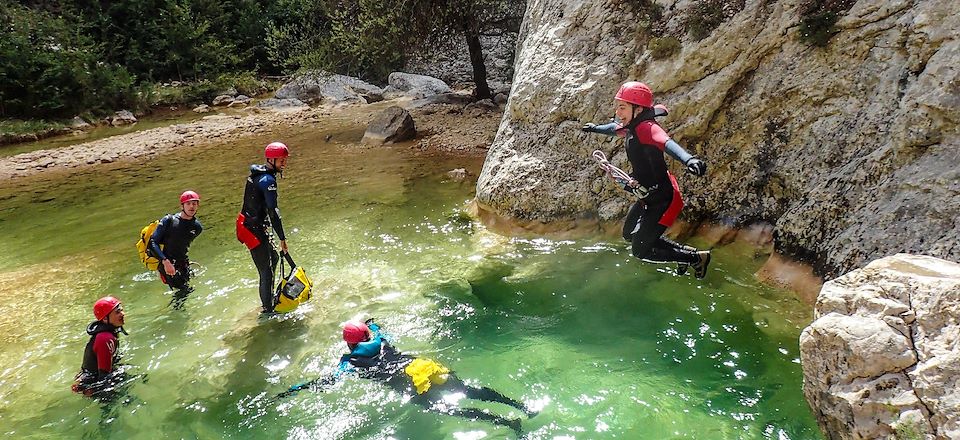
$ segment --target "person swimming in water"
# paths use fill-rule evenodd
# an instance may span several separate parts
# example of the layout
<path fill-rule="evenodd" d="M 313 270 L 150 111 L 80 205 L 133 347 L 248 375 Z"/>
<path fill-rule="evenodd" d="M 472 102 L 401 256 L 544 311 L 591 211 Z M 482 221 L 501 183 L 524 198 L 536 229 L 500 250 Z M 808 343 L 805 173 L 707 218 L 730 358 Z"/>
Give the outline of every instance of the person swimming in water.
<path fill-rule="evenodd" d="M 488 387 L 478 387 L 466 384 L 455 373 L 436 361 L 400 353 L 389 341 L 389 337 L 383 333 L 378 325 L 371 318 L 365 322 L 353 321 L 346 323 L 343 328 L 343 339 L 350 351 L 341 357 L 337 370 L 330 375 L 296 385 L 277 396 L 286 397 L 305 389 L 320 391 L 334 384 L 346 374 L 354 374 L 362 378 L 380 381 L 401 393 L 411 396 L 410 401 L 429 410 L 470 419 L 488 421 L 495 424 L 509 427 L 518 433 L 521 427 L 519 419 L 510 419 L 473 408 L 461 408 L 457 405 L 451 405 L 445 397 L 459 393 L 469 399 L 501 403 L 520 410 L 530 418 L 537 414 L 522 403 Z"/>

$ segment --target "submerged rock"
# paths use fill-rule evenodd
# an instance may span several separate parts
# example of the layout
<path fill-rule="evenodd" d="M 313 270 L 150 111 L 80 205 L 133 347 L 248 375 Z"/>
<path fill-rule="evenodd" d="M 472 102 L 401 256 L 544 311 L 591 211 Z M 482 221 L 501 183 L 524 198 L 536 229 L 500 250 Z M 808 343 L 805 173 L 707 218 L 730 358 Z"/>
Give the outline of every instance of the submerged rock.
<path fill-rule="evenodd" d="M 957 348 L 960 331 L 960 264 L 932 257 L 899 254 L 874 261 L 865 267 L 825 283 L 817 299 L 814 322 L 803 331 L 800 337 L 800 351 L 803 370 L 804 393 L 822 429 L 830 439 L 871 439 L 899 437 L 905 432 L 913 432 L 925 438 L 960 438 L 960 352 Z"/>

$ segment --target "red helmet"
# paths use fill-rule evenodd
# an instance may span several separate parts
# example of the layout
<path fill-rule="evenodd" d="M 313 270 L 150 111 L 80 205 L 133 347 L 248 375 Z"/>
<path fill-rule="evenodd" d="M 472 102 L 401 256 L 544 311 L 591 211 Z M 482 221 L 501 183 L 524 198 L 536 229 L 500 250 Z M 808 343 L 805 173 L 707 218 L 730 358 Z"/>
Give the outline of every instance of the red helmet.
<path fill-rule="evenodd" d="M 369 329 L 365 324 L 357 321 L 352 321 L 345 324 L 343 330 L 343 340 L 349 344 L 356 344 L 368 340 L 369 336 Z"/>
<path fill-rule="evenodd" d="M 289 151 L 288 147 L 284 144 L 280 142 L 272 142 L 266 146 L 265 151 L 265 158 L 270 159 L 285 158 L 289 156 Z"/>
<path fill-rule="evenodd" d="M 623 84 L 616 94 L 615 99 L 644 107 L 653 107 L 653 94 L 649 86 L 643 83 L 634 81 L 630 81 Z"/>
<path fill-rule="evenodd" d="M 105 318 L 115 309 L 121 304 L 120 300 L 111 296 L 106 296 L 96 301 L 93 307 L 94 316 L 98 320 L 102 320 Z"/>
<path fill-rule="evenodd" d="M 180 195 L 180 203 L 182 204 L 191 201 L 199 201 L 200 199 L 199 194 L 191 190 L 187 190 Z"/>

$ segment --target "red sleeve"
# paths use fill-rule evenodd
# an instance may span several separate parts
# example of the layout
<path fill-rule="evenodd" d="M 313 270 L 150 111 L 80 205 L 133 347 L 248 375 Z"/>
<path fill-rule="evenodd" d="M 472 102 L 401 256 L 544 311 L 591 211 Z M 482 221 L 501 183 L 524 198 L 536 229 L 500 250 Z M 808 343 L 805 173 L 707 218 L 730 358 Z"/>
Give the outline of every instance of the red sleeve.
<path fill-rule="evenodd" d="M 652 121 L 645 121 L 637 126 L 636 132 L 637 132 L 638 141 L 642 144 L 653 145 L 662 151 L 665 150 L 665 144 L 670 138 L 669 136 L 659 125 Z"/>
<path fill-rule="evenodd" d="M 112 367 L 113 358 L 117 345 L 116 343 L 117 339 L 115 335 L 109 332 L 102 332 L 97 334 L 93 346 L 93 350 L 97 358 L 98 370 L 106 372 L 112 372 Z"/>

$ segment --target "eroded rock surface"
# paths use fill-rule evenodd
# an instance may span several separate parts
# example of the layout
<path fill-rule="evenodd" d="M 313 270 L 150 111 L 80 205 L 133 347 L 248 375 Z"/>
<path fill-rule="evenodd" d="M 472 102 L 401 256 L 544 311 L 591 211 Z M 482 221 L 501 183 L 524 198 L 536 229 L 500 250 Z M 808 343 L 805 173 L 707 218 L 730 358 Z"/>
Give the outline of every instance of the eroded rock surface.
<path fill-rule="evenodd" d="M 838 32 L 825 47 L 812 47 L 798 37 L 805 2 L 777 1 L 722 2 L 731 17 L 701 40 L 672 31 L 700 1 L 661 1 L 662 20 L 651 19 L 651 2 L 541 0 L 529 3 L 520 35 L 512 91 L 501 125 L 478 180 L 477 199 L 483 209 L 518 224 L 539 225 L 619 221 L 629 203 L 601 174 L 589 156 L 592 149 L 603 149 L 614 164 L 628 168 L 620 140 L 580 133 L 582 122 L 606 122 L 613 112 L 613 97 L 620 83 L 633 79 L 650 83 L 657 100 L 672 110 L 662 124 L 674 138 L 711 167 L 705 179 L 691 176 L 669 159 L 685 197 L 684 219 L 691 221 L 725 219 L 741 225 L 763 220 L 774 225 L 777 251 L 814 264 L 819 274 L 831 277 L 900 250 L 960 260 L 960 121 L 960 20 L 955 0 L 897 0 L 857 1 L 837 21 Z M 654 36 L 680 36 L 677 53 L 655 60 L 648 45 Z M 660 27 L 660 33 L 642 26 Z"/>
<path fill-rule="evenodd" d="M 814 322 L 801 333 L 800 346 L 804 377 L 804 393 L 822 429 L 830 439 L 855 439 L 906 438 L 906 433 L 922 434 L 923 438 L 960 439 L 960 349 L 960 265 L 933 257 L 898 254 L 879 260 L 824 284 L 817 301 Z"/>

